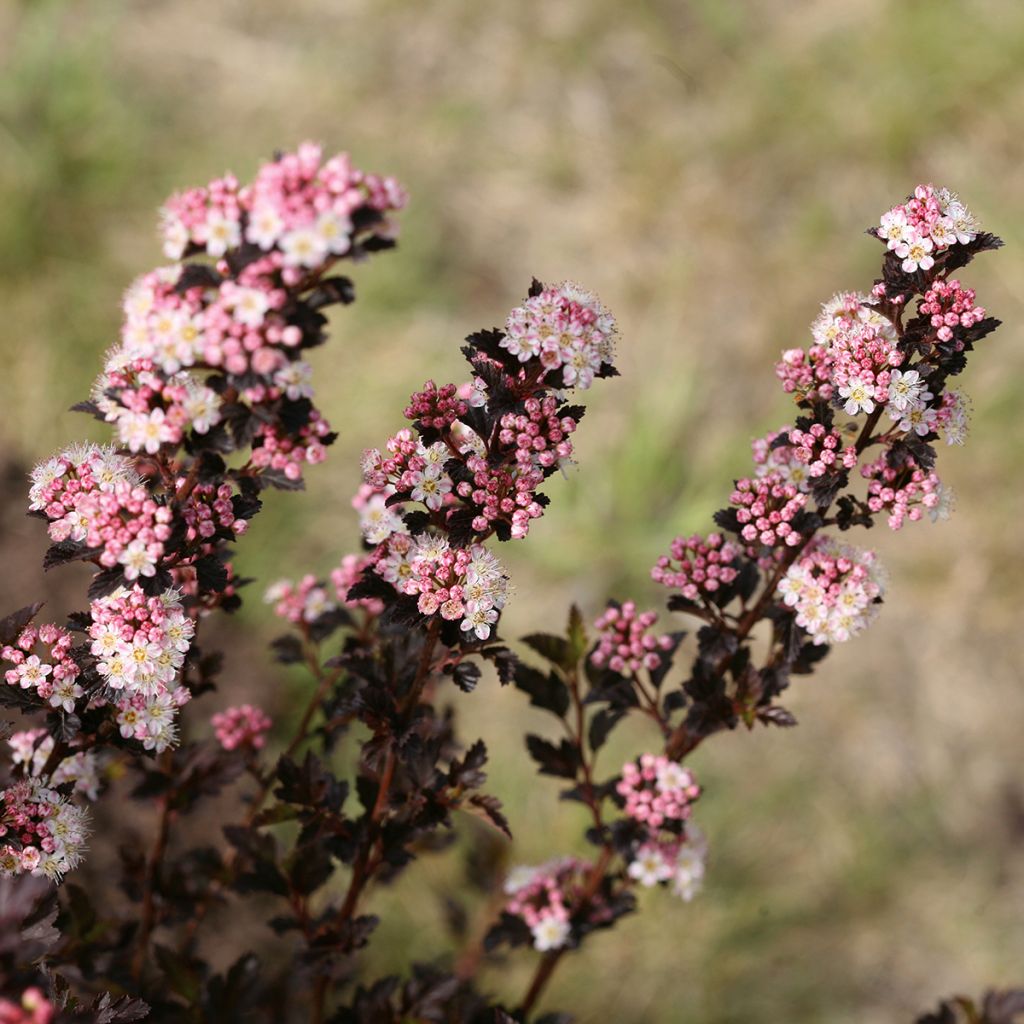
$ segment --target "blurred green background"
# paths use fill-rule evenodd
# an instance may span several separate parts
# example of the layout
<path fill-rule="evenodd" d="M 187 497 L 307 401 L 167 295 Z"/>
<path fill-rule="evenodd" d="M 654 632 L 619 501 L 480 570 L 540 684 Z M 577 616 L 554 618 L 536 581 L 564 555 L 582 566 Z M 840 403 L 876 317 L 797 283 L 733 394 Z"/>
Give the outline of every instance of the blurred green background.
<path fill-rule="evenodd" d="M 333 344 L 315 353 L 320 403 L 342 437 L 303 495 L 276 495 L 241 549 L 239 568 L 266 581 L 299 568 L 325 573 L 357 539 L 348 499 L 358 481 L 358 454 L 398 427 L 406 398 L 424 379 L 463 380 L 458 341 L 473 328 L 500 323 L 532 278 L 574 278 L 598 292 L 620 321 L 620 378 L 594 388 L 577 442 L 580 467 L 550 488 L 554 504 L 524 544 L 503 547 L 518 592 L 504 620 L 508 636 L 544 627 L 574 599 L 595 614 L 606 595 L 656 600 L 647 569 L 675 533 L 705 528 L 734 476 L 745 471 L 749 439 L 788 420 L 791 409 L 771 373 L 780 348 L 805 344 L 818 304 L 837 290 L 869 285 L 880 249 L 861 232 L 921 179 L 953 187 L 1008 247 L 975 263 L 966 276 L 1005 327 L 982 347 L 964 379 L 977 407 L 968 448 L 943 451 L 939 470 L 961 496 L 953 521 L 872 535 L 893 577 L 880 621 L 789 695 L 799 730 L 723 736 L 693 758 L 706 790 L 699 813 L 712 847 L 707 890 L 690 906 L 647 892 L 641 913 L 563 964 L 549 1003 L 576 1009 L 581 1021 L 742 1024 L 905 1021 L 944 993 L 1024 981 L 1024 723 L 1021 507 L 1024 274 L 1024 3 L 904 0 L 521 0 L 517 4 L 344 0 L 0 1 L 0 443 L 7 463 L 0 588 L 4 608 L 37 593 L 59 599 L 60 582 L 37 574 L 43 530 L 21 517 L 24 466 L 96 426 L 61 411 L 84 395 L 119 327 L 119 296 L 132 277 L 160 261 L 154 212 L 166 193 L 231 169 L 246 178 L 261 158 L 308 137 L 350 152 L 359 166 L 397 175 L 412 192 L 400 248 L 354 270 L 360 302 L 335 317 Z M 527 774 L 520 733 L 541 724 L 520 697 L 490 684 L 458 702 L 467 735 L 482 734 L 493 751 L 492 787 L 506 798 L 522 861 L 580 849 L 581 814 Z M 455 865 L 429 859 L 375 903 L 395 913 L 369 954 L 383 967 L 445 953 L 440 897 Z M 229 665 L 280 716 L 300 699 L 293 684 L 268 683 L 260 666 L 270 618 L 255 600 L 230 635 Z M 522 953 L 485 981 L 509 999 L 520 993 L 534 956 Z"/>

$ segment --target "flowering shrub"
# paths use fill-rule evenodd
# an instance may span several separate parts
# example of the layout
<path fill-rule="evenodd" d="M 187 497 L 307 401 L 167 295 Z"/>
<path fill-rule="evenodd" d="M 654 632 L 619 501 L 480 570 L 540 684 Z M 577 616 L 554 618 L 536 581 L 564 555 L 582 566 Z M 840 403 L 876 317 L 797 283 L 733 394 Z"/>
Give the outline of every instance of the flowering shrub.
<path fill-rule="evenodd" d="M 496 544 L 525 539 L 545 512 L 556 471 L 571 463 L 583 409 L 574 396 L 614 375 L 615 320 L 594 296 L 573 283 L 534 284 L 501 328 L 470 334 L 461 350 L 470 366 L 464 383 L 425 383 L 410 396 L 401 428 L 362 459 L 363 483 L 353 501 L 365 543 L 328 574 L 275 582 L 264 595 L 286 629 L 271 645 L 277 662 L 304 666 L 312 678 L 305 707 L 279 730 L 291 736 L 268 758 L 271 717 L 249 702 L 202 716 L 190 704 L 214 690 L 221 659 L 199 647 L 204 619 L 239 608 L 243 591 L 231 554 L 270 489 L 295 490 L 335 438 L 314 397 L 306 350 L 326 342 L 326 307 L 353 301 L 354 285 L 336 267 L 392 247 L 403 189 L 308 144 L 263 166 L 247 186 L 230 175 L 170 198 L 160 221 L 168 266 L 142 276 L 127 292 L 121 343 L 109 352 L 91 399 L 78 407 L 112 427 L 112 445 L 75 444 L 34 469 L 27 502 L 52 539 L 43 566 L 92 563 L 87 607 L 60 624 L 39 622 L 36 604 L 0 620 L 1 699 L 32 724 L 10 736 L 0 787 L 0 1021 L 167 1020 L 558 1022 L 566 1015 L 534 1013 L 563 957 L 634 910 L 636 887 L 661 887 L 690 902 L 714 864 L 693 814 L 703 792 L 690 756 L 716 732 L 796 724 L 780 700 L 791 681 L 871 623 L 885 594 L 885 575 L 873 554 L 823 531 L 944 517 L 951 498 L 935 471 L 935 440 L 964 441 L 967 401 L 947 384 L 996 323 L 953 276 L 979 253 L 999 246 L 953 194 L 924 185 L 872 230 L 885 247 L 881 276 L 868 293 L 837 294 L 813 323 L 809 348 L 785 352 L 776 373 L 798 409 L 795 422 L 754 442 L 752 462 L 707 535 L 669 539 L 650 576 L 669 590 L 668 609 L 698 629 L 655 633 L 658 613 L 611 600 L 592 625 L 573 607 L 564 633 L 534 632 L 517 653 L 498 637 L 502 613 L 513 593 Z M 440 850 L 466 814 L 512 839 L 499 799 L 486 790 L 486 746 L 460 740 L 445 687 L 473 692 L 487 667 L 559 723 L 559 740 L 526 735 L 526 753 L 580 810 L 593 853 L 505 871 L 502 858 L 480 859 L 472 882 L 488 894 L 478 926 L 462 925 L 462 955 L 412 967 L 408 977 L 363 978 L 358 952 L 373 940 L 372 889 Z M 111 866 L 102 832 L 91 838 L 105 867 L 90 892 L 74 881 L 89 835 L 88 803 L 121 797 L 150 808 L 153 834 Z M 266 916 L 282 950 L 263 963 L 250 953 L 215 969 L 208 939 L 238 912 Z M 491 996 L 476 983 L 481 968 L 518 945 L 537 963 L 526 993 Z M 598 770 L 598 756 L 614 729 L 631 714 L 653 723 L 651 743 L 609 777 Z M 174 825 L 216 797 L 224 832 L 193 848 Z M 970 1020 L 1010 1020 L 1012 993 Z M 756 658 L 750 636 L 758 623 L 769 624 L 768 651 Z"/>

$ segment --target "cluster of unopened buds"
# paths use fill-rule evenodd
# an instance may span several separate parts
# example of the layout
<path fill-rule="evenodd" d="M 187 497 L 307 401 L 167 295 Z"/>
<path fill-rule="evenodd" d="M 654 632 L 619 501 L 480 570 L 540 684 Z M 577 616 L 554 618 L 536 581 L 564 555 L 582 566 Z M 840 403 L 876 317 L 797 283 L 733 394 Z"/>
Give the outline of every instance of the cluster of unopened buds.
<path fill-rule="evenodd" d="M 958 328 L 969 328 L 981 322 L 986 316 L 986 310 L 975 303 L 975 290 L 963 288 L 957 279 L 951 280 L 936 280 L 917 305 L 919 313 L 929 316 L 931 326 L 935 328 L 938 339 L 943 342 L 953 341 Z M 958 341 L 955 347 L 958 351 L 963 349 L 963 341 Z"/>
<path fill-rule="evenodd" d="M 76 702 L 85 693 L 78 682 L 82 670 L 72 654 L 74 644 L 73 637 L 67 630 L 52 624 L 44 624 L 37 627 L 29 626 L 22 631 L 13 645 L 4 646 L 0 651 L 0 659 L 12 665 L 4 673 L 6 684 L 33 691 L 52 707 L 71 712 Z"/>
<path fill-rule="evenodd" d="M 700 795 L 701 789 L 690 771 L 666 756 L 646 753 L 635 761 L 628 762 L 623 766 L 621 779 L 616 786 L 616 791 L 622 799 L 624 814 L 653 830 L 664 828 L 673 823 L 682 823 L 691 816 L 693 804 Z"/>
<path fill-rule="evenodd" d="M 468 548 L 452 547 L 444 537 L 426 534 L 415 539 L 403 534 L 395 534 L 375 552 L 374 571 L 401 593 L 416 597 L 419 612 L 427 617 L 438 612 L 443 620 L 461 621 L 461 630 L 481 640 L 488 638 L 507 599 L 508 580 L 497 558 L 482 545 L 475 544 Z"/>
<path fill-rule="evenodd" d="M 932 269 L 936 258 L 954 245 L 968 243 L 976 237 L 979 229 L 975 219 L 956 194 L 946 189 L 936 189 L 929 184 L 916 187 L 914 195 L 903 204 L 898 204 L 883 215 L 876 233 L 902 261 L 902 269 L 907 273 Z"/>
<path fill-rule="evenodd" d="M 620 605 L 611 604 L 595 622 L 595 628 L 599 634 L 597 643 L 590 655 L 590 662 L 597 667 L 606 667 L 617 674 L 628 675 L 644 669 L 652 671 L 660 667 L 662 659 L 658 652 L 670 649 L 674 646 L 674 640 L 669 635 L 655 636 L 650 631 L 659 618 L 655 611 L 639 612 L 634 602 L 629 601 Z"/>
<path fill-rule="evenodd" d="M 39 778 L 22 778 L 13 782 L 0 793 L 0 877 L 30 874 L 58 880 L 80 862 L 88 832 L 86 812 L 66 799 Z"/>
<path fill-rule="evenodd" d="M 729 500 L 736 509 L 736 518 L 741 527 L 740 535 L 747 544 L 747 554 L 755 555 L 760 547 L 770 548 L 781 545 L 794 546 L 801 542 L 803 536 L 793 525 L 793 520 L 803 511 L 808 497 L 793 484 L 786 481 L 780 473 L 772 472 L 758 478 L 745 478 L 738 480 Z"/>
<path fill-rule="evenodd" d="M 510 873 L 505 883 L 505 893 L 509 896 L 504 912 L 522 919 L 531 932 L 535 949 L 543 952 L 563 948 L 570 943 L 572 936 L 571 917 L 582 895 L 586 878 L 592 867 L 591 863 L 572 857 L 564 857 L 538 866 L 517 868 Z M 591 920 L 598 921 L 607 914 L 599 897 L 592 897 L 588 902 L 588 914 Z"/>
<path fill-rule="evenodd" d="M 39 988 L 33 986 L 25 989 L 17 1003 L 0 996 L 0 1024 L 51 1024 L 56 1012 L 54 1005 L 50 1002 Z"/>
<path fill-rule="evenodd" d="M 807 632 L 814 643 L 819 645 L 843 642 L 863 631 L 875 616 L 885 590 L 886 578 L 877 562 L 875 554 L 823 536 L 814 540 L 788 569 L 778 585 L 778 592 L 785 604 L 796 610 L 796 624 Z"/>
<path fill-rule="evenodd" d="M 550 382 L 555 387 L 588 389 L 603 365 L 610 363 L 614 353 L 615 321 L 592 294 L 567 282 L 544 290 L 510 312 L 505 325 L 505 336 L 499 343 L 522 363 L 537 362 L 543 377 L 560 372 L 560 377 Z"/>
<path fill-rule="evenodd" d="M 258 751 L 266 745 L 266 735 L 272 727 L 272 720 L 258 707 L 247 703 L 239 706 L 230 707 L 213 715 L 211 721 L 217 740 L 225 750 L 232 751 L 243 747 Z"/>
<path fill-rule="evenodd" d="M 687 600 L 696 601 L 702 596 L 711 596 L 734 581 L 738 572 L 734 564 L 740 553 L 739 548 L 718 533 L 712 533 L 704 537 L 696 533 L 688 537 L 677 537 L 671 542 L 669 555 L 660 557 L 651 571 L 652 579 L 669 588 L 679 590 Z"/>
<path fill-rule="evenodd" d="M 638 845 L 627 868 L 629 877 L 646 888 L 669 882 L 675 895 L 688 902 L 699 892 L 704 878 L 707 848 L 703 835 L 694 824 L 688 823 L 682 835 L 665 833 Z"/>
<path fill-rule="evenodd" d="M 96 750 L 78 750 L 63 758 L 49 776 L 49 784 L 55 788 L 71 784 L 74 792 L 92 801 L 97 799 L 100 784 L 99 773 L 99 761 Z M 7 741 L 12 753 L 12 764 L 16 767 L 21 767 L 27 776 L 40 777 L 45 769 L 54 748 L 54 739 L 43 728 L 14 732 Z"/>
<path fill-rule="evenodd" d="M 887 521 L 891 529 L 898 530 L 908 521 L 918 521 L 926 511 L 933 521 L 948 518 L 953 502 L 953 491 L 942 483 L 937 475 L 916 465 L 911 457 L 900 467 L 889 466 L 884 456 L 862 467 L 861 473 L 868 482 L 867 506 L 875 513 L 888 512 Z"/>

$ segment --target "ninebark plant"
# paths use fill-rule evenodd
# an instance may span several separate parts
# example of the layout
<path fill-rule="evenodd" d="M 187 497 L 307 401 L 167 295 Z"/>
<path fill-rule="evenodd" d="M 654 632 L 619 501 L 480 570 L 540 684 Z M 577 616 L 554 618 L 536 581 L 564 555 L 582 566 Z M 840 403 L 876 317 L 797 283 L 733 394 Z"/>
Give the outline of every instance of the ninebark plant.
<path fill-rule="evenodd" d="M 814 672 L 830 647 L 863 631 L 882 603 L 886 579 L 873 554 L 845 542 L 850 529 L 946 516 L 951 496 L 935 472 L 937 444 L 963 442 L 968 404 L 950 385 L 976 344 L 998 326 L 955 275 L 979 253 L 999 246 L 953 193 L 923 185 L 869 231 L 882 246 L 882 273 L 868 293 L 840 293 L 822 308 L 809 348 L 784 352 L 776 374 L 796 405 L 796 420 L 753 444 L 753 459 L 707 536 L 677 537 L 652 570 L 685 629 L 655 633 L 657 613 L 613 601 L 591 621 L 573 607 L 564 633 L 534 632 L 513 650 L 497 634 L 510 583 L 494 549 L 527 536 L 558 489 L 554 474 L 572 461 L 582 391 L 614 375 L 615 319 L 579 285 L 534 283 L 502 327 L 470 334 L 461 350 L 470 366 L 465 384 L 424 384 L 404 411 L 406 426 L 363 458 L 364 484 L 355 498 L 365 550 L 343 557 L 328 579 L 279 580 L 265 594 L 289 629 L 271 645 L 278 662 L 305 666 L 311 678 L 304 708 L 286 716 L 291 733 L 268 744 L 269 716 L 249 702 L 204 719 L 191 704 L 214 689 L 222 658 L 200 646 L 202 622 L 242 602 L 232 551 L 270 489 L 296 490 L 336 436 L 314 402 L 306 351 L 326 341 L 326 308 L 354 300 L 354 285 L 339 269 L 393 246 L 402 187 L 307 144 L 264 165 L 248 186 L 228 176 L 170 198 L 161 215 L 167 265 L 140 278 L 125 295 L 123 332 L 83 410 L 112 427 L 111 444 L 74 444 L 33 471 L 28 505 L 52 538 L 43 568 L 84 561 L 96 567 L 83 610 L 50 624 L 33 604 L 0 621 L 1 702 L 26 718 L 7 739 L 0 779 L 0 1022 L 101 1021 L 562 1022 L 570 1015 L 541 1008 L 549 980 L 565 958 L 635 909 L 636 887 L 659 887 L 687 902 L 700 891 L 708 842 L 692 821 L 701 790 L 693 752 L 716 732 L 796 724 L 780 700 L 793 676 Z M 510 844 L 513 830 L 485 782 L 486 746 L 459 738 L 454 710 L 491 665 L 485 685 L 513 685 L 561 726 L 560 740 L 524 737 L 535 770 L 562 781 L 561 797 L 578 807 L 589 856 L 553 850 L 547 863 L 504 871 L 507 856 L 476 855 L 467 885 L 483 892 L 484 921 L 466 921 L 459 892 L 449 899 L 461 953 L 443 955 L 430 940 L 404 976 L 367 977 L 363 949 L 375 938 L 374 889 L 444 848 L 469 814 Z M 116 796 L 151 808 L 153 835 L 114 854 L 104 833 L 90 835 L 88 802 Z M 598 751 L 628 715 L 651 723 L 651 744 L 611 774 L 597 766 Z M 955 1000 L 927 1020 L 1010 1020 L 1017 996 L 1005 993 L 978 1006 Z M 214 968 L 218 946 L 247 945 L 231 924 L 263 916 L 270 928 L 256 940 L 264 951 Z M 526 991 L 504 992 L 483 969 L 512 955 L 535 960 Z M 219 835 L 182 821 L 214 797 L 238 809 Z M 97 855 L 109 866 L 87 888 L 75 881 L 81 858 Z M 755 658 L 751 632 L 767 622 L 768 650 Z"/>

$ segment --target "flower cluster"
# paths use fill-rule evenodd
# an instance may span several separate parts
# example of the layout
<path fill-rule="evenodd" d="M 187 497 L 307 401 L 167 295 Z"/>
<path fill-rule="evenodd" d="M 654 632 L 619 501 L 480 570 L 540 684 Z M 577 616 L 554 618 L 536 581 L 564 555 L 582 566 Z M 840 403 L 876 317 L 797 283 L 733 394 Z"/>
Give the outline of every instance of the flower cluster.
<path fill-rule="evenodd" d="M 5 998 L 0 997 L 0 1024 L 51 1024 L 56 1011 L 54 1006 L 39 988 L 31 987 L 24 990 L 19 1002 L 15 1003 Z"/>
<path fill-rule="evenodd" d="M 712 533 L 704 537 L 696 533 L 689 537 L 678 536 L 671 542 L 669 555 L 660 557 L 651 571 L 652 579 L 669 588 L 679 590 L 683 597 L 695 602 L 702 596 L 713 596 L 723 587 L 732 583 L 738 574 L 735 564 L 740 552 L 738 547 L 718 533 Z"/>
<path fill-rule="evenodd" d="M 97 800 L 99 789 L 99 762 L 95 750 L 75 751 L 61 760 L 48 779 L 50 786 L 57 787 L 67 784 L 73 786 L 74 792 L 91 801 Z M 54 739 L 43 728 L 14 732 L 7 740 L 12 752 L 12 765 L 23 766 L 25 774 L 36 777 L 40 777 L 54 748 Z"/>
<path fill-rule="evenodd" d="M 32 691 L 52 707 L 60 708 L 69 713 L 73 711 L 76 701 L 85 694 L 78 681 L 82 670 L 73 655 L 73 638 L 67 630 L 52 624 L 44 624 L 39 626 L 28 626 L 20 633 L 15 642 L 0 649 L 0 659 L 14 666 L 5 671 L 4 678 L 9 685 Z M 34 653 L 39 648 L 42 653 Z"/>
<path fill-rule="evenodd" d="M 387 441 L 385 456 L 377 449 L 366 450 L 363 457 L 364 479 L 369 486 L 379 491 L 391 489 L 391 493 L 401 493 L 435 511 L 442 507 L 452 490 L 453 482 L 444 467 L 451 454 L 447 444 L 443 440 L 425 446 L 410 429 L 403 429 Z"/>
<path fill-rule="evenodd" d="M 703 835 L 695 825 L 688 823 L 682 836 L 668 834 L 643 842 L 636 848 L 627 869 L 628 876 L 645 887 L 671 882 L 672 892 L 687 903 L 699 892 L 705 873 L 707 847 Z"/>
<path fill-rule="evenodd" d="M 230 751 L 243 747 L 258 751 L 266 745 L 266 734 L 272 727 L 272 720 L 258 707 L 247 703 L 240 706 L 230 707 L 213 715 L 211 721 L 217 739 L 224 749 Z"/>
<path fill-rule="evenodd" d="M 87 816 L 84 810 L 72 804 L 40 779 L 24 778 L 14 782 L 0 793 L 0 878 L 27 873 L 57 880 L 80 862 L 87 835 Z"/>
<path fill-rule="evenodd" d="M 505 883 L 505 893 L 509 896 L 504 912 L 522 920 L 531 932 L 535 949 L 543 952 L 563 948 L 569 944 L 572 936 L 571 917 L 582 893 L 585 878 L 592 866 L 587 862 L 571 857 L 565 857 L 534 867 L 520 867 L 511 872 Z M 599 897 L 590 902 L 589 914 L 592 920 L 599 920 L 605 912 Z"/>
<path fill-rule="evenodd" d="M 452 383 L 438 389 L 434 381 L 428 380 L 425 384 L 423 390 L 412 394 L 409 405 L 404 411 L 404 415 L 407 419 L 418 422 L 423 429 L 443 430 L 453 425 L 468 409 L 468 403 L 458 396 L 459 389 Z"/>
<path fill-rule="evenodd" d="M 645 753 L 634 762 L 630 761 L 623 766 L 621 779 L 616 786 L 616 792 L 623 798 L 625 814 L 653 830 L 676 827 L 690 817 L 693 804 L 700 795 L 701 789 L 690 771 L 664 755 Z"/>
<path fill-rule="evenodd" d="M 561 372 L 554 385 L 568 388 L 588 389 L 604 365 L 610 365 L 614 352 L 615 320 L 592 294 L 568 282 L 538 292 L 512 311 L 506 320 L 505 336 L 499 344 L 524 364 L 539 363 L 538 374 L 543 377 Z"/>
<path fill-rule="evenodd" d="M 810 635 L 814 643 L 820 645 L 846 641 L 864 630 L 874 617 L 885 589 L 885 578 L 873 552 L 859 549 L 822 536 L 813 542 L 788 569 L 778 586 L 778 592 L 785 604 L 796 610 L 796 623 Z"/>
<path fill-rule="evenodd" d="M 322 583 L 313 574 L 306 574 L 296 583 L 286 579 L 278 580 L 267 589 L 264 596 L 265 603 L 274 605 L 274 614 L 292 623 L 312 623 L 335 607 Z"/>
<path fill-rule="evenodd" d="M 611 604 L 594 623 L 599 635 L 597 645 L 590 655 L 590 662 L 598 668 L 607 666 L 613 672 L 624 675 L 634 674 L 644 668 L 653 671 L 660 667 L 662 659 L 658 652 L 671 649 L 675 643 L 669 635 L 656 636 L 649 632 L 659 618 L 655 611 L 638 612 L 635 602 L 629 601 L 621 605 Z"/>
<path fill-rule="evenodd" d="M 446 621 L 461 621 L 461 630 L 481 640 L 487 639 L 507 600 L 508 580 L 497 558 L 482 545 L 475 544 L 468 548 L 453 547 L 445 537 L 424 534 L 414 539 L 402 534 L 395 534 L 375 552 L 374 571 L 401 593 L 416 597 L 419 613 L 428 616 L 438 613 Z"/>
<path fill-rule="evenodd" d="M 981 322 L 986 316 L 986 310 L 975 303 L 975 290 L 963 287 L 957 279 L 944 280 L 935 280 L 918 305 L 918 313 L 929 317 L 930 325 L 935 329 L 937 338 L 943 342 L 953 341 L 960 328 L 969 328 Z M 963 349 L 963 340 L 957 339 L 955 347 L 958 352 Z"/>
<path fill-rule="evenodd" d="M 384 605 L 380 598 L 367 597 L 350 599 L 348 595 L 353 586 L 364 580 L 364 572 L 371 567 L 371 559 L 364 555 L 349 554 L 342 557 L 340 564 L 331 571 L 330 580 L 339 603 L 353 608 L 361 607 L 371 616 L 380 615 L 384 609 Z"/>
<path fill-rule="evenodd" d="M 856 449 L 844 444 L 840 432 L 821 423 L 813 423 L 806 430 L 799 427 L 784 427 L 752 442 L 752 450 L 756 477 L 761 478 L 772 475 L 804 492 L 809 491 L 814 480 L 822 476 L 837 465 L 847 469 L 852 468 L 857 462 Z"/>
<path fill-rule="evenodd" d="M 893 468 L 884 456 L 864 466 L 861 471 L 868 484 L 867 505 L 873 513 L 888 512 L 888 527 L 898 531 L 907 520 L 916 522 L 922 518 L 923 510 L 928 512 L 933 522 L 948 518 L 951 507 L 952 493 L 933 471 L 925 471 L 909 457 L 903 465 Z"/>
<path fill-rule="evenodd" d="M 195 631 L 194 621 L 184 611 L 178 591 L 169 589 L 158 596 L 148 596 L 137 585 L 129 589 L 119 588 L 113 594 L 93 601 L 90 610 L 91 624 L 88 632 L 92 641 L 90 649 L 96 660 L 96 671 L 103 679 L 117 708 L 117 721 L 122 736 L 139 740 L 147 750 L 161 751 L 176 743 L 176 710 L 190 699 L 189 691 L 176 683 Z"/>
<path fill-rule="evenodd" d="M 150 358 L 129 359 L 123 351 L 115 350 L 108 355 L 105 370 L 94 385 L 94 401 L 108 422 L 114 424 L 120 441 L 130 452 L 154 455 L 165 445 L 176 447 L 181 444 L 190 430 L 201 436 L 221 421 L 221 398 L 210 388 L 199 384 L 186 373 L 176 373 L 166 377 L 157 372 Z"/>
<path fill-rule="evenodd" d="M 164 544 L 171 535 L 172 510 L 154 498 L 135 472 L 130 462 L 107 447 L 83 445 L 68 450 L 38 466 L 31 474 L 30 509 L 41 512 L 50 522 L 50 538 L 57 543 L 68 541 L 96 550 L 99 564 L 108 568 L 121 565 L 126 580 L 155 575 L 157 566 L 164 554 Z"/>
<path fill-rule="evenodd" d="M 902 268 L 906 273 L 931 270 L 936 258 L 955 244 L 967 244 L 977 236 L 979 227 L 975 219 L 956 194 L 946 189 L 936 189 L 931 185 L 920 185 L 906 202 L 895 206 L 883 215 L 875 234 L 902 260 Z"/>
<path fill-rule="evenodd" d="M 800 542 L 801 534 L 792 523 L 803 510 L 808 497 L 793 484 L 787 482 L 779 472 L 771 472 L 760 478 L 745 478 L 738 480 L 730 497 L 730 504 L 735 507 L 735 517 L 740 527 L 739 534 L 748 545 L 747 552 L 752 555 L 761 547 L 770 548 L 780 545 L 794 546 Z"/>
<path fill-rule="evenodd" d="M 217 259 L 246 244 L 262 252 L 274 269 L 284 270 L 289 283 L 353 250 L 359 233 L 376 224 L 389 211 L 403 208 L 407 195 L 393 178 L 368 174 L 353 168 L 345 153 L 324 161 L 320 146 L 308 142 L 293 152 L 261 166 L 251 186 L 241 187 L 232 174 L 170 197 L 162 212 L 162 232 L 166 256 L 176 260 L 198 249 Z"/>

